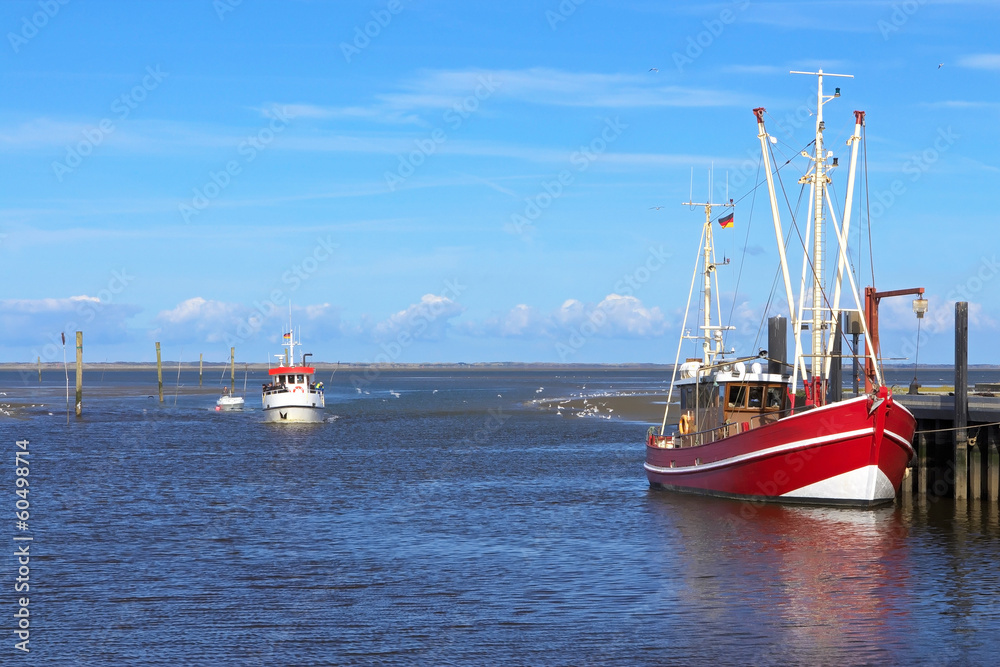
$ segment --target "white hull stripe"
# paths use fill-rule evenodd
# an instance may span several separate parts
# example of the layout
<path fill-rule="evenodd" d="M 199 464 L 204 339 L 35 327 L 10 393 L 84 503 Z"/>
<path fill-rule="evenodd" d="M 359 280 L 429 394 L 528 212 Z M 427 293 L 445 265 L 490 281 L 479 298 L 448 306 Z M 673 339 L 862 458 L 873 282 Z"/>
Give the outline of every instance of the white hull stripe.
<path fill-rule="evenodd" d="M 895 490 L 889 478 L 875 465 L 868 465 L 855 470 L 833 476 L 780 495 L 783 498 L 840 499 L 851 498 L 871 501 L 876 500 L 887 500 L 895 497 Z"/>
<path fill-rule="evenodd" d="M 874 428 L 868 428 L 802 440 L 795 441 L 718 461 L 692 466 L 669 468 L 644 463 L 645 470 L 663 474 L 690 473 L 688 472 L 712 470 L 725 467 L 755 459 L 768 457 L 773 455 L 798 449 L 802 449 L 846 439 L 874 434 Z M 887 430 L 883 433 L 892 436 L 897 442 L 904 443 L 908 449 L 910 445 L 900 436 Z"/>

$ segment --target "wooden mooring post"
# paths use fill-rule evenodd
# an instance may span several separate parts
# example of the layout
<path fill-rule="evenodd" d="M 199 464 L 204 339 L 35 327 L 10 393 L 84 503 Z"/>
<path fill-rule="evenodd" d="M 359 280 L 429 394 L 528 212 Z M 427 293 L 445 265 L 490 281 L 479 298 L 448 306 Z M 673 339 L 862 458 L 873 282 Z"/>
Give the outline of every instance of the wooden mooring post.
<path fill-rule="evenodd" d="M 980 443 L 987 458 L 986 496 L 989 501 L 995 504 L 1000 498 L 1000 452 L 998 452 L 997 437 L 997 426 L 991 426 L 986 429 L 985 437 L 987 442 Z"/>
<path fill-rule="evenodd" d="M 968 302 L 956 302 L 955 307 L 955 380 L 954 403 L 954 450 L 955 482 L 955 499 L 968 499 L 968 329 Z"/>
<path fill-rule="evenodd" d="M 76 331 L 76 394 L 75 413 L 77 417 L 82 417 L 82 412 L 83 375 L 83 335 L 82 331 Z"/>
<path fill-rule="evenodd" d="M 162 370 L 161 355 L 160 342 L 155 342 L 156 350 L 157 370 L 158 384 L 159 402 L 163 404 L 163 393 Z"/>

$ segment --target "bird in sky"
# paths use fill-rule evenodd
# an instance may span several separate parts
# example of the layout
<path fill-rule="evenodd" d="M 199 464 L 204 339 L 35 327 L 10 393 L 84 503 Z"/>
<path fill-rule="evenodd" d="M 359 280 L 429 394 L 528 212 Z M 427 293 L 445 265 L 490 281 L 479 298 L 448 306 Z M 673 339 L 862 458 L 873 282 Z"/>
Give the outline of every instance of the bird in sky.
<path fill-rule="evenodd" d="M 943 67 L 943 63 L 939 63 L 938 68 L 939 69 Z"/>
<path fill-rule="evenodd" d="M 655 207 L 650 207 L 650 210 L 659 210 L 665 207 L 661 206 L 653 206 Z"/>
<path fill-rule="evenodd" d="M 649 69 L 650 72 L 657 72 L 659 71 L 658 68 L 657 68 L 654 67 Z"/>

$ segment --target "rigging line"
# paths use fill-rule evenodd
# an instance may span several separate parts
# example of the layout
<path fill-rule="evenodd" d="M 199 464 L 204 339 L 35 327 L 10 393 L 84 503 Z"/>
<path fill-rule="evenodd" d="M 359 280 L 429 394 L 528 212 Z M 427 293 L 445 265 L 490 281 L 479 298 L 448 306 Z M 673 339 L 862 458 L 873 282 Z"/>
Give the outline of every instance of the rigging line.
<path fill-rule="evenodd" d="M 792 214 L 792 225 L 795 229 L 805 255 L 805 260 L 813 276 L 817 274 L 813 263 L 813 259 L 809 254 L 805 240 L 802 237 L 801 230 L 799 230 L 794 214 Z M 779 177 L 778 181 L 781 186 L 783 195 L 786 201 L 786 205 L 791 213 L 790 203 L 783 183 Z M 826 307 L 832 311 L 832 305 L 829 300 L 825 290 L 820 294 Z"/>
<path fill-rule="evenodd" d="M 963 428 L 967 430 L 977 429 L 981 429 L 985 427 L 1000 426 L 1000 422 L 989 423 L 972 425 L 968 425 L 965 427 L 954 427 L 926 430 L 918 430 L 913 433 L 915 434 L 934 433 L 940 432 L 957 431 Z"/>
<path fill-rule="evenodd" d="M 840 201 L 834 187 L 834 183 L 830 182 L 829 187 L 831 194 L 831 200 L 838 206 L 837 213 L 841 222 L 843 226 L 844 217 L 843 213 L 840 211 L 839 206 Z M 847 262 L 850 268 L 851 273 L 855 273 L 854 268 L 854 264 L 850 255 L 849 239 L 845 239 L 845 254 L 847 258 Z M 838 243 L 838 263 L 839 261 L 839 241 Z"/>
<path fill-rule="evenodd" d="M 875 287 L 876 283 L 875 278 L 872 248 L 871 225 L 870 198 L 870 189 L 868 183 L 867 154 L 866 131 L 866 126 L 862 124 L 862 143 L 864 150 L 864 163 L 866 200 L 868 227 L 869 253 L 871 268 L 872 286 Z"/>
<path fill-rule="evenodd" d="M 733 296 L 733 301 L 730 315 L 728 321 L 732 324 L 734 314 L 745 260 L 751 224 L 756 198 L 756 191 L 759 186 L 761 164 L 763 156 L 761 155 L 758 160 L 757 173 L 755 177 L 756 182 L 758 182 L 758 186 L 753 188 L 754 197 L 751 202 L 750 216 L 748 217 L 746 234 L 736 284 Z"/>
<path fill-rule="evenodd" d="M 781 127 L 781 122 L 776 119 L 775 117 L 765 110 L 764 112 L 768 118 L 774 121 L 775 124 Z M 787 147 L 791 150 L 795 150 L 794 147 L 789 144 L 778 137 L 775 137 L 779 142 Z M 809 142 L 803 150 L 808 147 L 815 142 L 815 138 Z M 813 115 L 811 111 L 809 115 Z M 774 136 L 773 134 L 768 136 Z"/>
<path fill-rule="evenodd" d="M 780 265 L 776 270 L 772 285 L 758 328 L 754 341 L 754 346 L 759 348 L 764 327 L 764 323 L 767 319 L 767 313 L 769 313 L 777 288 L 777 284 L 780 273 Z M 797 214 L 800 208 L 805 191 L 805 184 L 800 190 L 800 196 L 793 216 Z M 791 227 L 787 233 L 784 242 L 786 246 L 791 237 Z M 791 312 L 791 306 L 789 306 L 789 312 Z"/>
<path fill-rule="evenodd" d="M 739 198 L 734 200 L 733 204 L 735 205 L 741 202 L 750 195 L 754 194 L 757 189 L 766 185 L 766 180 L 761 182 L 760 182 L 749 191 Z M 776 175 L 793 160 L 799 155 L 796 155 L 786 161 L 779 166 L 775 167 L 774 172 Z M 814 141 L 812 141 L 801 150 L 807 149 Z M 773 159 L 773 151 L 772 153 L 772 161 Z"/>

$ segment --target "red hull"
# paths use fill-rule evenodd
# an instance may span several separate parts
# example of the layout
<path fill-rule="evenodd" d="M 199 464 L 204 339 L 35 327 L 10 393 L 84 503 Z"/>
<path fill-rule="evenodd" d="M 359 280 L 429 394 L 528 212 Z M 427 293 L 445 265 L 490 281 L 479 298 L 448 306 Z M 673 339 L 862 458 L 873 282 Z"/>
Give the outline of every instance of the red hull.
<path fill-rule="evenodd" d="M 656 446 L 656 437 L 647 442 L 645 469 L 651 485 L 680 491 L 727 497 L 798 503 L 844 504 L 869 506 L 892 501 L 899 489 L 907 465 L 913 454 L 911 443 L 915 428 L 915 420 L 912 414 L 887 394 L 882 401 L 865 396 L 806 411 L 706 445 L 675 448 Z"/>

